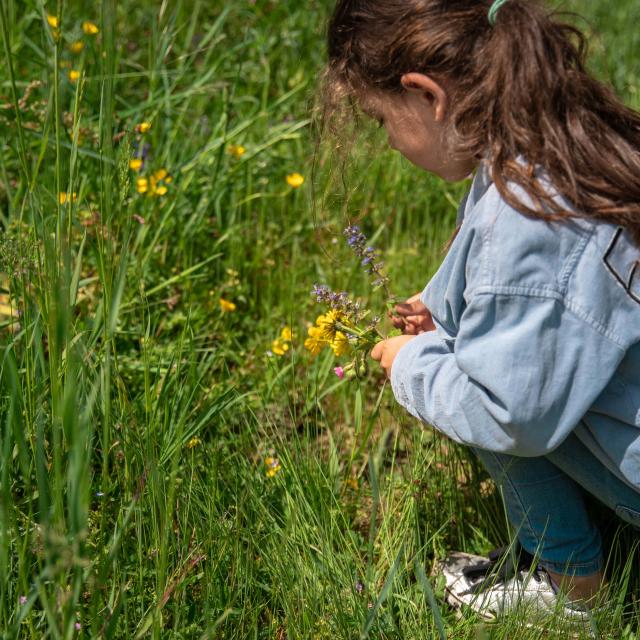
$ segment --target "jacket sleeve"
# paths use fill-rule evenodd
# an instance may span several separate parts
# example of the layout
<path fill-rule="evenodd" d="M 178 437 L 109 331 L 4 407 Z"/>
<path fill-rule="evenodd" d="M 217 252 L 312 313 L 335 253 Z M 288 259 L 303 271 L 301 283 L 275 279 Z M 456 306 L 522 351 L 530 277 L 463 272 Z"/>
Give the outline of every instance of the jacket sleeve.
<path fill-rule="evenodd" d="M 559 294 L 548 290 L 538 295 L 493 292 L 475 293 L 461 317 L 456 340 L 449 340 L 438 331 L 421 334 L 400 349 L 392 368 L 391 380 L 396 400 L 418 419 L 431 424 L 457 442 L 493 451 L 522 456 L 542 456 L 560 445 L 584 415 L 611 378 L 626 352 L 598 327 L 567 306 Z"/>

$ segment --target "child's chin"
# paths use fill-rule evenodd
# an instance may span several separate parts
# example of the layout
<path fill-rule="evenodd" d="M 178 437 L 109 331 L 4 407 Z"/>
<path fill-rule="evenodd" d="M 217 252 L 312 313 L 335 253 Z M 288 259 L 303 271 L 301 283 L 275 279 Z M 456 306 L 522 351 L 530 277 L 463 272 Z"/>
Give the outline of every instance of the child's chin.
<path fill-rule="evenodd" d="M 468 180 L 473 178 L 473 173 L 476 166 L 464 164 L 466 165 L 454 168 L 449 167 L 441 172 L 434 172 L 445 181 L 453 183 Z"/>

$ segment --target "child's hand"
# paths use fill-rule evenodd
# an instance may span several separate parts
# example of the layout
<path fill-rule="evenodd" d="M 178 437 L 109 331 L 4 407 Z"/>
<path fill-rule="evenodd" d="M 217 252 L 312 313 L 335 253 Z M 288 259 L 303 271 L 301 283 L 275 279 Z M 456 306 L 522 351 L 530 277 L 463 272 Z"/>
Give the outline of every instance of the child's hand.
<path fill-rule="evenodd" d="M 433 322 L 431 314 L 427 307 L 421 302 L 419 292 L 405 301 L 407 302 L 396 305 L 395 314 L 391 318 L 393 325 L 407 335 L 417 335 L 429 331 L 435 330 L 435 326 Z"/>
<path fill-rule="evenodd" d="M 399 351 L 406 343 L 415 338 L 415 335 L 403 335 L 383 340 L 375 345 L 370 354 L 373 359 L 379 361 L 381 366 L 385 371 L 388 378 L 391 374 L 391 369 L 396 356 Z"/>

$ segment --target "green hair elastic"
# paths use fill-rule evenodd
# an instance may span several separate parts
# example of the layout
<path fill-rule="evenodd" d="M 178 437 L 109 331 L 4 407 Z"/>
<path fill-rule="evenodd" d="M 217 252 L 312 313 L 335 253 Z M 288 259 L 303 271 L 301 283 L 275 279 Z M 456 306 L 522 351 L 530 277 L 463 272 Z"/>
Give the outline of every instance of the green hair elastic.
<path fill-rule="evenodd" d="M 499 10 L 508 0 L 494 0 L 494 1 L 490 8 L 488 12 L 488 20 L 491 26 L 494 26 L 496 22 L 497 14 Z"/>

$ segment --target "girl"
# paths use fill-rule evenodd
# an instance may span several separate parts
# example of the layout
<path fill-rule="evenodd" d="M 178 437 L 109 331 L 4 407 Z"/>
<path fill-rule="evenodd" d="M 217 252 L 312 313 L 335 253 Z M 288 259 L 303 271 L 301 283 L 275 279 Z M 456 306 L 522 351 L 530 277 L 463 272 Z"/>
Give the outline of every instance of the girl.
<path fill-rule="evenodd" d="M 488 618 L 505 612 L 524 599 L 534 601 L 537 611 L 554 609 L 558 600 L 568 615 L 580 617 L 602 584 L 603 553 L 600 535 L 584 504 L 590 493 L 635 527 L 640 527 L 640 116 L 623 105 L 607 87 L 588 75 L 584 68 L 585 39 L 574 27 L 558 22 L 538 1 L 522 0 L 339 0 L 329 26 L 328 100 L 347 96 L 386 128 L 390 145 L 418 166 L 453 182 L 475 173 L 471 191 L 459 209 L 458 232 L 439 271 L 422 293 L 399 306 L 396 322 L 405 334 L 380 342 L 371 353 L 389 375 L 397 401 L 411 414 L 474 450 L 503 491 L 508 513 L 524 552 L 507 572 L 505 558 L 484 559 L 456 553 L 443 562 L 449 602 L 473 607 Z"/>

